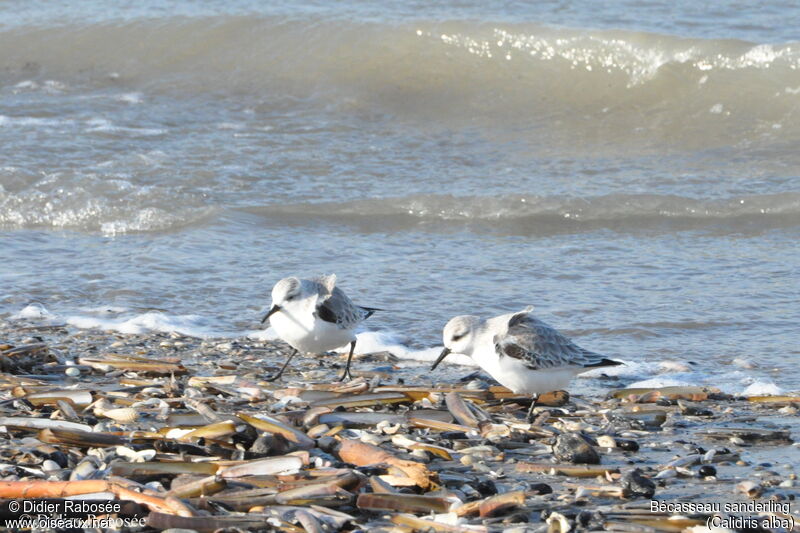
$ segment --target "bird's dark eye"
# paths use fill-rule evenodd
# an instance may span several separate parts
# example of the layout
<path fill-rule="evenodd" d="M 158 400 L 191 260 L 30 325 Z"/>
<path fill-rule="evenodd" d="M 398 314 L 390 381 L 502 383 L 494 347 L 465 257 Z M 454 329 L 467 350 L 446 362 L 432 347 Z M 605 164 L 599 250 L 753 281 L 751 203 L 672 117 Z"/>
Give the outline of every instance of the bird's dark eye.
<path fill-rule="evenodd" d="M 290 301 L 294 299 L 297 296 L 294 294 L 290 295 L 288 295 L 285 299 L 286 301 Z"/>
<path fill-rule="evenodd" d="M 452 341 L 458 341 L 463 338 L 465 337 L 466 333 L 463 333 L 455 335 L 452 337 Z"/>

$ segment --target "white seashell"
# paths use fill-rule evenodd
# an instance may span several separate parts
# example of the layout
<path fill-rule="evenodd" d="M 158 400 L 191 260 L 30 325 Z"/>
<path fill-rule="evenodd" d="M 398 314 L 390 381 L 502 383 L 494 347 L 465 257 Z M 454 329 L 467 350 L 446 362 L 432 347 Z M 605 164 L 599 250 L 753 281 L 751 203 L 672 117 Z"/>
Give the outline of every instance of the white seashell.
<path fill-rule="evenodd" d="M 614 438 L 608 435 L 602 435 L 597 438 L 597 443 L 599 447 L 608 448 L 614 448 L 617 446 L 616 442 Z"/>
<path fill-rule="evenodd" d="M 42 462 L 42 470 L 45 472 L 49 472 L 56 471 L 61 469 L 60 465 L 54 461 L 49 459 L 46 460 Z"/>
<path fill-rule="evenodd" d="M 366 433 L 359 437 L 361 441 L 366 443 L 371 444 L 378 446 L 384 441 L 377 435 Z"/>
<path fill-rule="evenodd" d="M 757 482 L 747 480 L 743 481 L 736 485 L 736 490 L 746 495 L 747 497 L 755 499 L 763 492 L 761 485 Z"/>
<path fill-rule="evenodd" d="M 193 429 L 172 428 L 168 431 L 165 436 L 166 439 L 179 439 L 195 430 Z"/>
<path fill-rule="evenodd" d="M 698 454 L 691 454 L 686 456 L 677 458 L 670 462 L 665 466 L 670 467 L 681 467 L 690 466 L 696 464 L 700 461 L 701 456 Z"/>
<path fill-rule="evenodd" d="M 553 512 L 548 516 L 547 520 L 548 528 L 548 532 L 559 533 L 566 533 L 571 531 L 571 526 L 567 518 L 563 515 L 557 512 Z"/>
<path fill-rule="evenodd" d="M 395 445 L 405 448 L 410 448 L 419 443 L 409 438 L 405 435 L 395 435 L 391 438 L 391 442 Z"/>
<path fill-rule="evenodd" d="M 138 451 L 132 449 L 124 446 L 119 446 L 114 449 L 119 456 L 129 460 L 129 462 L 139 463 L 148 461 L 154 458 L 156 454 L 156 450 L 149 449 Z"/>
<path fill-rule="evenodd" d="M 402 425 L 400 423 L 393 425 L 386 420 L 383 420 L 376 425 L 377 429 L 388 435 L 395 435 Z"/>
<path fill-rule="evenodd" d="M 668 479 L 677 477 L 677 472 L 673 469 L 669 468 L 671 469 L 664 470 L 658 473 L 655 477 L 655 479 Z"/>
<path fill-rule="evenodd" d="M 166 492 L 165 488 L 163 486 L 160 482 L 156 481 L 152 481 L 145 484 L 146 489 L 147 488 L 161 493 Z"/>
<path fill-rule="evenodd" d="M 88 457 L 83 460 L 74 468 L 69 477 L 70 482 L 71 481 L 91 479 L 97 470 L 96 466 L 90 458 Z"/>
<path fill-rule="evenodd" d="M 130 423 L 135 421 L 138 417 L 138 413 L 136 409 L 130 408 L 119 408 L 103 410 L 98 410 L 96 407 L 95 414 L 114 420 L 121 423 Z"/>

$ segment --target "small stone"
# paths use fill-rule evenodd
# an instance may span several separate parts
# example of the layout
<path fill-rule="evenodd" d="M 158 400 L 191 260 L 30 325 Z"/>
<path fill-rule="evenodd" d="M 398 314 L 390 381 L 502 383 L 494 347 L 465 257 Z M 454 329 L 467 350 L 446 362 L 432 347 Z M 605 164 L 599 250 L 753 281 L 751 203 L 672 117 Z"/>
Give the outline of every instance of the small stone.
<path fill-rule="evenodd" d="M 552 494 L 553 490 L 551 486 L 545 483 L 530 483 L 528 489 L 530 491 L 535 493 L 539 495 Z"/>
<path fill-rule="evenodd" d="M 779 485 L 779 487 L 785 488 L 789 488 L 794 486 L 794 481 L 790 479 L 786 479 L 788 480 L 782 481 Z"/>
<path fill-rule="evenodd" d="M 339 443 L 339 441 L 332 437 L 328 436 L 326 437 L 322 437 L 317 440 L 317 446 L 323 451 L 327 453 L 334 453 Z"/>
<path fill-rule="evenodd" d="M 489 479 L 481 480 L 475 487 L 483 496 L 490 496 L 494 495 L 498 493 L 497 487 L 493 481 Z"/>
<path fill-rule="evenodd" d="M 273 439 L 272 435 L 264 435 L 257 437 L 251 446 L 249 451 L 254 454 L 261 456 L 265 456 L 269 454 L 270 451 L 273 447 Z"/>
<path fill-rule="evenodd" d="M 646 498 L 651 498 L 655 494 L 656 486 L 654 482 L 648 478 L 642 475 L 641 470 L 637 468 L 624 474 L 621 479 L 621 484 L 623 491 L 623 497 L 627 499 Z"/>
<path fill-rule="evenodd" d="M 553 448 L 553 453 L 558 461 L 579 464 L 600 464 L 600 457 L 593 447 L 578 433 L 562 433 L 556 438 L 556 442 Z"/>
<path fill-rule="evenodd" d="M 65 370 L 65 373 L 67 376 L 74 377 L 80 376 L 81 373 L 79 368 L 74 367 L 70 367 Z"/>
<path fill-rule="evenodd" d="M 698 472 L 701 477 L 705 477 L 716 476 L 717 471 L 715 467 L 708 465 L 704 465 L 699 468 Z"/>
<path fill-rule="evenodd" d="M 740 483 L 736 485 L 736 491 L 745 494 L 748 498 L 755 499 L 761 495 L 763 491 L 762 487 L 759 482 L 747 480 Z"/>
<path fill-rule="evenodd" d="M 624 439 L 617 439 L 616 442 L 618 448 L 626 451 L 630 451 L 634 452 L 639 450 L 639 445 L 636 441 Z"/>

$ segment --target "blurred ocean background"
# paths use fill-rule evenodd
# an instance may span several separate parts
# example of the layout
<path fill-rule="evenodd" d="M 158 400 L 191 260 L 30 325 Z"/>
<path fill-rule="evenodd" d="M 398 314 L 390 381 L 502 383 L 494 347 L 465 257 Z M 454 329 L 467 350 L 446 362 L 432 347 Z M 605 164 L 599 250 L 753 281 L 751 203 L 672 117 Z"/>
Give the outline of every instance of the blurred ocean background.
<path fill-rule="evenodd" d="M 195 335 L 252 336 L 273 283 L 286 275 L 333 273 L 357 303 L 387 309 L 368 320 L 363 348 L 390 348 L 404 357 L 428 359 L 449 316 L 468 313 L 490 316 L 535 304 L 537 316 L 573 336 L 583 346 L 630 363 L 617 372 L 628 381 L 717 385 L 732 393 L 800 390 L 797 364 L 800 345 L 800 3 L 672 0 L 497 2 L 453 0 L 438 2 L 202 2 L 7 1 L 0 3 L 0 319 L 115 329 L 125 333 L 173 330 Z M 576 391 L 593 391 L 591 380 L 577 380 Z"/>

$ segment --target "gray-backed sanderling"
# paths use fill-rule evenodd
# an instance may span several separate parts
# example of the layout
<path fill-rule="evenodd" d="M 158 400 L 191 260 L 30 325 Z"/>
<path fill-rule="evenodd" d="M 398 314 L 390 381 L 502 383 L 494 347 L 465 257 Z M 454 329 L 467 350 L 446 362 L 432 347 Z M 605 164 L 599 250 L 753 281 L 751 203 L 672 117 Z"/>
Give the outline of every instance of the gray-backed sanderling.
<path fill-rule="evenodd" d="M 336 287 L 336 276 L 333 274 L 313 279 L 285 278 L 276 283 L 272 290 L 272 306 L 261 322 L 269 320 L 279 337 L 294 349 L 279 372 L 266 380 L 273 381 L 280 377 L 292 359 L 298 352 L 320 354 L 343 346 L 350 342 L 350 349 L 345 369 L 340 380 L 350 379 L 350 366 L 356 343 L 355 327 L 379 309 L 355 305 L 342 290 Z"/>
<path fill-rule="evenodd" d="M 468 355 L 481 367 L 501 384 L 515 393 L 533 395 L 534 400 L 528 413 L 530 418 L 537 395 L 547 392 L 565 389 L 574 376 L 597 367 L 610 366 L 623 364 L 582 348 L 550 326 L 530 314 L 534 307 L 530 306 L 521 311 L 483 320 L 476 316 L 458 316 L 451 319 L 443 330 L 444 349 L 430 369 L 434 370 L 450 352 Z"/>

